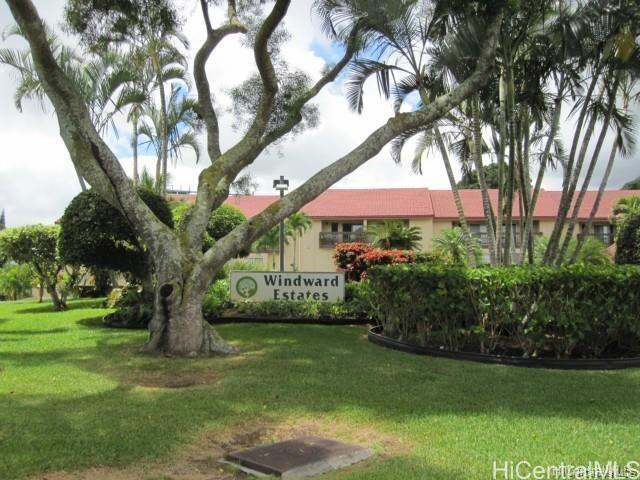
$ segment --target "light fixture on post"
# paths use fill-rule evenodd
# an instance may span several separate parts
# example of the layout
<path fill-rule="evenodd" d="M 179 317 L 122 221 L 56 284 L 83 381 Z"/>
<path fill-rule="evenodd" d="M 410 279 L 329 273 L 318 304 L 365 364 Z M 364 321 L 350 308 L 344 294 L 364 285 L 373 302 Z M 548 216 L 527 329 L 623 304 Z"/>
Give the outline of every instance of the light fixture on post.
<path fill-rule="evenodd" d="M 281 220 L 279 227 L 279 248 L 280 268 L 280 272 L 284 272 L 284 220 Z M 280 198 L 284 197 L 285 191 L 287 191 L 289 187 L 289 180 L 286 179 L 281 175 L 279 179 L 273 180 L 273 188 L 280 192 Z"/>

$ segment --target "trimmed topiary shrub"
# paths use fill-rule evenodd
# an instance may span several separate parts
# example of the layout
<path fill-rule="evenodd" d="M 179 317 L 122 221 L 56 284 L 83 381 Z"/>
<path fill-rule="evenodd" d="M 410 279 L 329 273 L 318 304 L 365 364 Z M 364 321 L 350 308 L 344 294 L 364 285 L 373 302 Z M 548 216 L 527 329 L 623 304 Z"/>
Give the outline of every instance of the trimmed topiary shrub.
<path fill-rule="evenodd" d="M 584 266 L 542 267 L 538 266 L 483 268 L 448 267 L 436 265 L 392 265 L 372 268 L 367 274 L 372 308 L 387 336 L 418 344 L 456 351 L 478 351 L 483 353 L 564 358 L 595 358 L 640 355 L 640 320 L 637 313 L 640 309 L 640 268 L 631 266 Z"/>
<path fill-rule="evenodd" d="M 147 271 L 148 264 L 144 250 L 130 225 L 122 214 L 91 189 L 77 195 L 67 207 L 60 221 L 59 249 L 61 258 L 65 263 L 73 265 L 83 265 L 89 268 L 115 270 L 141 276 Z M 167 202 L 163 197 L 144 189 L 139 189 L 138 194 L 160 220 L 168 226 L 173 228 L 173 219 Z"/>

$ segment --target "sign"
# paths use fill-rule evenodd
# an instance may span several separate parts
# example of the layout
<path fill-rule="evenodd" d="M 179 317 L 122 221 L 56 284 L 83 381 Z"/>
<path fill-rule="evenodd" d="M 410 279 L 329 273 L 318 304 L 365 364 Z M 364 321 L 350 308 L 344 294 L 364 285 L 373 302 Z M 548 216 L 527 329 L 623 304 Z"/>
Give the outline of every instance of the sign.
<path fill-rule="evenodd" d="M 279 272 L 230 271 L 230 299 L 238 301 L 265 301 L 270 300 L 303 301 L 307 300 L 328 302 L 343 301 L 344 297 L 345 284 L 344 273 Z"/>

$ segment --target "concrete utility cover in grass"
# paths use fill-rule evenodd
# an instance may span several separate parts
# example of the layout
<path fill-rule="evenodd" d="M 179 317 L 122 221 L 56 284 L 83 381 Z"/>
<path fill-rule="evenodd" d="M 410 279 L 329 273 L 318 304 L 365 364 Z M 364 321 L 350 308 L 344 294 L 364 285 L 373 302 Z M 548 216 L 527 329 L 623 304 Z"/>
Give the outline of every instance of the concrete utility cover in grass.
<path fill-rule="evenodd" d="M 226 461 L 263 474 L 278 476 L 284 478 L 301 478 L 314 476 L 359 462 L 374 455 L 370 449 L 355 445 L 348 444 L 313 436 L 308 436 L 230 453 L 225 457 Z"/>

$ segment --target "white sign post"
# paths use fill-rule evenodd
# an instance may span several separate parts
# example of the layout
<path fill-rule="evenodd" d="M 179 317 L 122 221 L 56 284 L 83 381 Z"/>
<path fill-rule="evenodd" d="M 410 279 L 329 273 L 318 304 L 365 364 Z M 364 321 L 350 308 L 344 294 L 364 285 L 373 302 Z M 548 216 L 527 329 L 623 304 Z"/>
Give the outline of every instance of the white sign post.
<path fill-rule="evenodd" d="M 303 301 L 308 300 L 326 302 L 344 301 L 345 282 L 344 273 L 280 272 L 230 271 L 230 299 L 238 301 L 265 301 L 270 300 Z"/>

